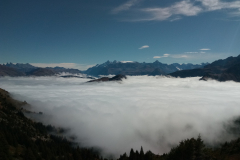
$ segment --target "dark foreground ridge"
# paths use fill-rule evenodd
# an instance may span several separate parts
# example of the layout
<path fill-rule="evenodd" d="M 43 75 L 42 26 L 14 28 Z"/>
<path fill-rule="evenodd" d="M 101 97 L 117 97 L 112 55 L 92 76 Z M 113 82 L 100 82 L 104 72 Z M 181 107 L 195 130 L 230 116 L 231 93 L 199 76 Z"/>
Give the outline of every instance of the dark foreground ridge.
<path fill-rule="evenodd" d="M 222 60 L 222 59 L 212 62 L 214 63 L 209 64 L 202 68 L 187 70 L 178 71 L 173 73 L 168 74 L 170 75 L 170 76 L 183 78 L 190 77 L 198 77 L 196 76 L 203 77 L 199 80 L 204 80 L 213 79 L 219 81 L 229 81 L 231 80 L 236 82 L 240 82 L 240 55 L 236 57 L 229 57 L 225 59 Z"/>
<path fill-rule="evenodd" d="M 0 160 L 103 160 L 103 159 L 98 151 L 92 148 L 81 148 L 71 141 L 62 136 L 55 136 L 60 134 L 61 130 L 50 125 L 46 126 L 41 123 L 29 119 L 24 116 L 22 106 L 27 104 L 26 102 L 22 102 L 12 99 L 7 91 L 0 89 Z M 240 138 L 223 144 L 215 148 L 206 147 L 206 146 L 200 136 L 197 139 L 193 138 L 181 141 L 178 145 L 172 148 L 169 153 L 161 155 L 156 155 L 150 151 L 144 152 L 143 148 L 141 147 L 140 151 L 135 151 L 131 149 L 129 154 L 125 153 L 118 158 L 120 160 L 240 160 Z M 240 131 L 240 119 L 236 119 L 235 123 L 237 127 L 230 129 L 239 135 Z M 55 135 L 51 134 L 55 132 Z"/>
<path fill-rule="evenodd" d="M 89 82 L 100 82 L 115 81 L 122 81 L 122 79 L 126 79 L 128 78 L 124 75 L 118 74 L 120 75 L 117 75 L 111 78 L 107 77 L 103 77 L 101 78 L 88 81 Z"/>
<path fill-rule="evenodd" d="M 92 148 L 86 148 L 74 147 L 74 143 L 68 140 L 63 136 L 57 136 L 48 133 L 53 133 L 58 134 L 62 131 L 50 125 L 46 126 L 41 123 L 35 122 L 32 120 L 25 117 L 22 111 L 23 111 L 21 107 L 26 104 L 26 102 L 22 102 L 12 99 L 7 91 L 0 89 L 0 160 L 102 160 L 97 151 Z"/>
<path fill-rule="evenodd" d="M 78 76 L 70 75 L 64 75 L 66 76 L 61 76 L 59 77 L 66 78 L 83 78 L 92 79 L 96 79 L 94 78 L 89 76 L 85 77 Z"/>

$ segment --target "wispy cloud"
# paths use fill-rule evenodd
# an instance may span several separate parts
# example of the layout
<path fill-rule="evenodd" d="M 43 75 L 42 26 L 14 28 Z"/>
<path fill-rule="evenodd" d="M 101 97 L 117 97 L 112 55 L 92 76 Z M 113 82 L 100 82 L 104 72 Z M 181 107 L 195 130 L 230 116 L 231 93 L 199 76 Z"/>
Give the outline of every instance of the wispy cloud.
<path fill-rule="evenodd" d="M 139 0 L 129 0 L 129 1 L 121 5 L 116 8 L 113 9 L 112 12 L 113 13 L 115 14 L 125 10 L 131 9 L 130 8 L 139 2 Z"/>
<path fill-rule="evenodd" d="M 225 9 L 240 9 L 240 1 L 224 2 L 223 2 L 220 0 L 197 0 L 197 1 L 201 2 L 204 7 L 205 7 L 207 11 L 211 11 Z"/>
<path fill-rule="evenodd" d="M 200 14 L 201 13 L 219 10 L 226 10 L 227 9 L 229 15 L 238 16 L 240 16 L 240 1 L 224 2 L 220 0 L 183 0 L 179 2 L 177 2 L 167 7 L 147 7 L 135 9 L 133 13 L 138 17 L 128 21 L 162 21 L 166 20 L 173 21 L 181 19 L 185 16 L 196 16 Z M 139 1 L 135 0 L 131 0 L 126 3 L 118 7 L 113 10 L 112 9 L 113 13 L 117 13 L 124 10 L 128 10 Z"/>
<path fill-rule="evenodd" d="M 181 55 L 183 56 L 180 56 L 180 58 L 187 58 L 189 56 L 185 55 Z"/>
<path fill-rule="evenodd" d="M 171 55 L 169 54 L 164 54 L 163 57 L 169 57 Z"/>
<path fill-rule="evenodd" d="M 212 50 L 208 48 L 199 49 L 202 51 L 205 51 Z"/>
<path fill-rule="evenodd" d="M 121 63 L 133 63 L 133 61 L 121 61 Z"/>
<path fill-rule="evenodd" d="M 147 45 L 145 45 L 143 46 L 138 49 L 142 49 L 149 48 L 149 46 Z"/>
<path fill-rule="evenodd" d="M 169 57 L 170 55 L 171 54 L 166 54 L 168 53 L 164 54 L 163 56 L 154 56 L 153 58 L 155 59 L 160 58 Z"/>
<path fill-rule="evenodd" d="M 175 17 L 169 20 L 172 22 L 175 21 L 182 19 L 181 17 Z"/>
<path fill-rule="evenodd" d="M 178 2 L 174 4 L 169 7 L 161 8 L 145 8 L 140 10 L 145 13 L 149 15 L 147 16 L 149 17 L 145 18 L 145 21 L 159 20 L 159 21 L 166 20 L 171 17 L 176 16 L 174 15 L 179 16 L 175 18 L 179 19 L 182 17 L 178 17 L 181 15 L 188 16 L 194 16 L 201 12 L 202 10 L 203 9 L 197 6 L 195 6 L 189 1 L 185 0 L 185 1 Z M 173 19 L 175 19 L 174 17 Z M 143 18 L 142 20 L 144 20 Z"/>
<path fill-rule="evenodd" d="M 199 53 L 197 52 L 186 52 L 184 53 L 190 54 Z"/>

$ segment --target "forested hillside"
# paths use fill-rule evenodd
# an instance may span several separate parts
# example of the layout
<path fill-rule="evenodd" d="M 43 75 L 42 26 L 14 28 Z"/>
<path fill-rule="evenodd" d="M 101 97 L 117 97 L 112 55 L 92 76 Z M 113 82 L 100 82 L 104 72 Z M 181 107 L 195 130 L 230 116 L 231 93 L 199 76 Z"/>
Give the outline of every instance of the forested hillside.
<path fill-rule="evenodd" d="M 61 136 L 56 136 L 48 134 L 50 131 L 57 130 L 51 126 L 45 126 L 41 123 L 35 122 L 29 119 L 24 116 L 21 110 L 22 105 L 26 104 L 26 102 L 20 102 L 12 99 L 6 91 L 0 89 L 0 160 L 9 160 L 13 159 L 24 160 L 46 160 L 50 159 L 77 160 L 87 160 L 85 159 L 94 160 L 100 160 L 99 154 L 93 149 L 74 147 L 72 143 L 65 138 Z"/>

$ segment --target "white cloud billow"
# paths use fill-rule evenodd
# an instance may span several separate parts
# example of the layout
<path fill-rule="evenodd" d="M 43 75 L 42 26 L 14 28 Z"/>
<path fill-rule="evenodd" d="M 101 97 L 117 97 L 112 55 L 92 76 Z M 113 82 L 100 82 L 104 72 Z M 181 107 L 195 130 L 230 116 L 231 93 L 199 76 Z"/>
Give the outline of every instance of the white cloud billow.
<path fill-rule="evenodd" d="M 128 78 L 120 83 L 116 82 L 94 83 L 84 83 L 89 79 L 71 78 L 67 79 L 52 77 L 35 77 L 9 78 L 11 77 L 0 78 L 1 88 L 8 90 L 16 98 L 20 100 L 24 100 L 33 105 L 32 110 L 44 112 L 41 120 L 47 124 L 51 124 L 71 129 L 69 135 L 73 134 L 77 136 L 77 141 L 83 145 L 88 147 L 95 146 L 102 148 L 105 153 L 111 153 L 116 155 L 117 157 L 125 152 L 129 153 L 130 148 L 139 149 L 142 145 L 145 151 L 150 150 L 157 154 L 166 153 L 173 146 L 177 144 L 182 140 L 187 138 L 196 137 L 200 134 L 207 143 L 223 142 L 235 138 L 230 133 L 225 131 L 223 123 L 240 114 L 240 101 L 238 95 L 240 95 L 240 84 L 233 82 L 199 81 L 199 78 L 186 78 L 182 79 L 174 78 L 139 76 L 128 76 Z"/>
<path fill-rule="evenodd" d="M 176 15 L 193 16 L 194 16 L 201 12 L 203 10 L 199 7 L 194 5 L 188 1 L 180 1 L 182 2 L 178 2 L 173 5 L 169 7 L 163 8 L 149 8 L 141 9 L 141 11 L 146 13 L 148 14 L 148 18 L 144 19 L 147 21 L 158 20 L 163 21 L 161 20 L 166 20 L 172 16 Z M 178 19 L 181 17 L 177 17 Z M 143 18 L 142 20 L 144 20 Z"/>
<path fill-rule="evenodd" d="M 196 1 L 200 1 L 204 7 L 206 7 L 207 10 L 210 11 L 225 9 L 240 9 L 240 1 L 224 2 L 223 2 L 220 0 L 198 0 Z"/>
<path fill-rule="evenodd" d="M 161 56 L 155 56 L 152 58 L 156 59 L 161 58 Z"/>
<path fill-rule="evenodd" d="M 212 50 L 208 48 L 204 48 L 199 50 L 203 51 L 207 51 Z"/>
<path fill-rule="evenodd" d="M 145 45 L 143 46 L 138 49 L 142 49 L 149 48 L 149 46 L 147 45 Z"/>

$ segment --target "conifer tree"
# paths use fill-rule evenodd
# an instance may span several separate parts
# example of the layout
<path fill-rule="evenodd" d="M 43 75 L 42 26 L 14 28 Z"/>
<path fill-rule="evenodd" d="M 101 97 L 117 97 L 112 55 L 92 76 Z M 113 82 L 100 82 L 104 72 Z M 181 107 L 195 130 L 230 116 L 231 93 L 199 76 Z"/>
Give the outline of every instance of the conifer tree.
<path fill-rule="evenodd" d="M 144 157 L 144 152 L 142 147 L 141 145 L 140 156 L 142 160 Z"/>
<path fill-rule="evenodd" d="M 202 160 L 204 156 L 203 151 L 204 147 L 205 147 L 200 135 L 199 135 L 196 141 L 195 148 L 195 160 Z"/>
<path fill-rule="evenodd" d="M 133 149 L 130 150 L 129 160 L 135 160 L 135 154 Z"/>

